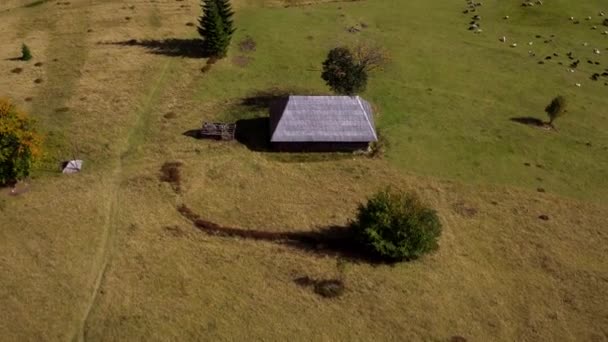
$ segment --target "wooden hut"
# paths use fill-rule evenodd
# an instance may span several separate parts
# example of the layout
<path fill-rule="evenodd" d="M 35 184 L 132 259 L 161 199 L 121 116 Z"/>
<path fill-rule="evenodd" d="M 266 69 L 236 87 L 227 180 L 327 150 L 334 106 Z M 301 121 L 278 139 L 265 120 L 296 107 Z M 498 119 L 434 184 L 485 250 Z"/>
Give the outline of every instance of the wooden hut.
<path fill-rule="evenodd" d="M 271 144 L 274 150 L 295 152 L 304 151 L 328 152 L 335 151 L 352 151 L 368 149 L 370 143 L 377 140 L 371 104 L 357 96 L 290 96 L 273 104 L 270 109 L 270 124 Z"/>

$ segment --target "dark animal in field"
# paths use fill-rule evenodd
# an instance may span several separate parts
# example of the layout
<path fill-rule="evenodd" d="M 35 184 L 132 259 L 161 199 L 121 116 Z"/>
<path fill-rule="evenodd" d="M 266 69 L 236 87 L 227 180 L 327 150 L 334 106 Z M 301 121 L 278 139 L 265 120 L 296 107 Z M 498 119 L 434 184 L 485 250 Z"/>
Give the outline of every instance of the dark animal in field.
<path fill-rule="evenodd" d="M 577 60 L 570 65 L 571 68 L 577 68 L 577 67 L 580 62 L 581 61 L 577 59 Z"/>
<path fill-rule="evenodd" d="M 591 77 L 592 80 L 595 81 L 599 80 L 600 74 L 596 73 L 594 73 Z"/>

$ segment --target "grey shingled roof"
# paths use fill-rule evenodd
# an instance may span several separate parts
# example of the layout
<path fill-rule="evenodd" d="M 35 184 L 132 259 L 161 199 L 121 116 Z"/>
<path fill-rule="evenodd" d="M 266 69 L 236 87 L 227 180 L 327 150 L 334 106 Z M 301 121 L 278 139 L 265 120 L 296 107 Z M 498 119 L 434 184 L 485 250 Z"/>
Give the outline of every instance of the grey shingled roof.
<path fill-rule="evenodd" d="M 377 141 L 371 106 L 368 102 L 357 96 L 353 97 L 345 96 L 290 96 L 286 101 L 270 110 L 271 120 L 271 142 L 366 142 Z"/>

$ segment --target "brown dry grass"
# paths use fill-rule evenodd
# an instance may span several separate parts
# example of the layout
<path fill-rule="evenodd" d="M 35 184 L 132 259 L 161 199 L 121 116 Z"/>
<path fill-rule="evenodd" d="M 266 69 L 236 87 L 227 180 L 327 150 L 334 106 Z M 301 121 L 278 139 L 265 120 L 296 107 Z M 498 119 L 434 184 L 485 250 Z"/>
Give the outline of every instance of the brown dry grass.
<path fill-rule="evenodd" d="M 546 193 L 496 186 L 469 185 L 404 173 L 383 160 L 349 156 L 317 162 L 285 162 L 271 154 L 252 152 L 236 143 L 203 142 L 182 136 L 183 131 L 199 126 L 201 119 L 214 119 L 224 103 L 196 100 L 196 86 L 207 80 L 199 71 L 205 61 L 150 54 L 144 49 L 96 44 L 100 41 L 120 41 L 134 38 L 187 36 L 192 33 L 183 25 L 196 11 L 198 1 L 187 1 L 188 10 L 175 1 L 137 2 L 135 11 L 123 8 L 122 2 L 73 0 L 69 6 L 52 6 L 0 12 L 0 33 L 17 48 L 25 38 L 43 67 L 26 66 L 19 76 L 9 72 L 20 63 L 4 60 L 15 55 L 10 48 L 0 50 L 0 91 L 18 100 L 32 96 L 34 101 L 21 104 L 35 115 L 49 135 L 54 154 L 48 158 L 49 172 L 55 158 L 70 157 L 75 150 L 85 161 L 85 173 L 66 177 L 42 170 L 36 176 L 29 192 L 17 197 L 0 196 L 0 334 L 7 340 L 134 340 L 146 338 L 160 340 L 227 339 L 302 340 L 443 340 L 458 335 L 474 340 L 605 340 L 608 312 L 604 302 L 608 296 L 607 231 L 608 207 Z M 303 231 L 346 223 L 362 200 L 388 184 L 417 192 L 438 210 L 445 227 L 438 252 L 417 262 L 392 266 L 349 263 L 342 269 L 335 257 L 316 255 L 273 243 L 212 236 L 198 230 L 175 209 L 185 203 L 203 218 L 223 225 L 279 232 Z M 344 277 L 347 289 L 341 297 L 328 301 L 295 283 L 296 278 L 329 279 Z M 165 160 L 182 160 L 180 195 L 158 180 L 158 171 Z M 0 5 L 0 11 L 25 2 L 13 0 Z M 230 61 L 220 61 L 214 68 L 229 68 Z M 180 113 L 169 121 L 162 117 L 168 112 Z M 258 4 L 262 1 L 244 0 L 236 5 Z M 549 221 L 538 220 L 539 215 L 549 215 Z M 46 80 L 35 86 L 34 78 Z"/>

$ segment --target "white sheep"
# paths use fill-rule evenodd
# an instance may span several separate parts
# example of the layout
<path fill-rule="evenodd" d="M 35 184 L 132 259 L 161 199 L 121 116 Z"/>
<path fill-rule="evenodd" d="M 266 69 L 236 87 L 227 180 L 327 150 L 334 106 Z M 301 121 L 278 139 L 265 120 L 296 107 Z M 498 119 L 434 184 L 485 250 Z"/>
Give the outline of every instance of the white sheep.
<path fill-rule="evenodd" d="M 594 49 L 594 53 L 596 54 L 600 54 L 600 50 L 598 49 Z"/>
<path fill-rule="evenodd" d="M 511 47 L 517 47 L 517 43 L 513 43 L 512 45 L 511 43 Z"/>
<path fill-rule="evenodd" d="M 509 19 L 509 16 L 507 15 L 503 17 L 505 18 L 503 19 Z"/>
<path fill-rule="evenodd" d="M 581 84 L 579 83 L 575 83 L 575 84 L 577 87 L 581 87 Z"/>
<path fill-rule="evenodd" d="M 504 42 L 502 43 L 506 42 L 506 37 L 504 36 L 500 38 L 499 37 L 499 41 Z"/>
<path fill-rule="evenodd" d="M 528 41 L 528 45 L 531 45 L 529 46 L 533 45 L 533 43 L 531 40 L 529 43 Z"/>
<path fill-rule="evenodd" d="M 571 21 L 573 21 L 575 19 L 572 15 L 569 19 Z"/>

